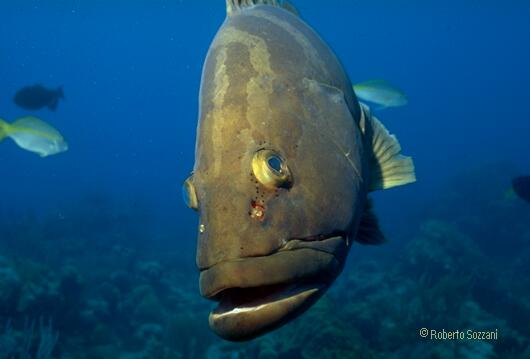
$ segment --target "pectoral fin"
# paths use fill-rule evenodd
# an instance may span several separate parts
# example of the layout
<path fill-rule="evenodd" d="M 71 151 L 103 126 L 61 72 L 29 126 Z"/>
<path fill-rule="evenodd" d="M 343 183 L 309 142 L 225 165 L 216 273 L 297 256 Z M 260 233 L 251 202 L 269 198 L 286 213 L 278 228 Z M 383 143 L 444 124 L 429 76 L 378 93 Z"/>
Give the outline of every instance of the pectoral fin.
<path fill-rule="evenodd" d="M 359 227 L 355 240 L 356 241 L 362 244 L 375 245 L 384 243 L 386 240 L 381 230 L 376 216 L 372 210 L 372 202 L 368 199 L 367 203 L 364 210 Z"/>
<path fill-rule="evenodd" d="M 365 134 L 371 138 L 371 149 L 372 155 L 369 187 L 369 191 L 373 191 L 382 189 L 386 189 L 411 183 L 416 181 L 415 170 L 412 158 L 401 155 L 401 147 L 395 135 L 391 135 L 382 123 L 376 118 L 370 114 L 366 107 L 362 106 L 366 120 L 366 127 Z"/>

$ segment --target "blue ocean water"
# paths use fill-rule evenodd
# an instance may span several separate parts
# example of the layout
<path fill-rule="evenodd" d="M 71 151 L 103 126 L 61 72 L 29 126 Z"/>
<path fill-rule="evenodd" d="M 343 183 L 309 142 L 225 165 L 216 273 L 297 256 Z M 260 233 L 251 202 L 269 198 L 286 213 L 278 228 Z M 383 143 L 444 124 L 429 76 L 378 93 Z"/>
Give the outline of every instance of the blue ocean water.
<path fill-rule="evenodd" d="M 17 147 L 10 139 L 0 142 L 0 245 L 8 263 L 21 262 L 26 256 L 44 271 L 62 272 L 65 266 L 75 267 L 84 288 L 79 303 L 106 297 L 95 293 L 97 283 L 91 279 L 91 265 L 114 274 L 140 265 L 96 259 L 117 249 L 114 244 L 136 251 L 135 261 L 156 264 L 156 271 L 182 276 L 166 277 L 189 291 L 187 300 L 196 304 L 196 316 L 205 326 L 179 332 L 182 347 L 167 345 L 160 353 L 145 357 L 201 357 L 205 355 L 259 356 L 264 343 L 225 349 L 207 330 L 207 312 L 210 304 L 199 297 L 194 266 L 197 224 L 196 214 L 185 206 L 181 198 L 181 184 L 193 168 L 201 67 L 210 43 L 225 16 L 225 3 L 220 0 L 195 1 L 175 0 L 132 1 L 66 0 L 0 2 L 0 117 L 9 122 L 32 113 L 60 130 L 69 143 L 70 151 L 44 159 Z M 484 240 L 474 229 L 488 224 L 478 216 L 469 222 L 467 210 L 492 214 L 481 200 L 501 201 L 513 174 L 529 173 L 530 93 L 530 3 L 526 1 L 392 1 L 293 0 L 302 17 L 332 46 L 354 83 L 375 78 L 385 78 L 403 89 L 409 99 L 408 106 L 380 111 L 377 116 L 398 136 L 404 153 L 414 158 L 419 182 L 411 186 L 374 194 L 376 209 L 390 244 L 384 246 L 354 248 L 344 277 L 351 277 L 362 259 L 391 264 L 412 239 L 432 219 L 443 220 L 451 229 L 440 229 L 440 236 L 459 237 L 450 230 L 463 232 L 470 240 L 471 254 L 496 252 L 491 247 L 513 246 L 498 263 L 525 261 L 514 254 L 526 251 L 530 242 L 529 207 L 519 201 L 487 221 L 503 220 L 502 227 L 521 229 L 517 233 L 502 232 L 481 249 Z M 52 317 L 60 335 L 54 357 L 75 358 L 120 358 L 119 354 L 146 351 L 152 341 L 127 341 L 124 328 L 105 324 L 122 319 L 106 301 L 106 313 L 89 325 L 72 315 L 63 317 L 43 299 L 26 312 L 19 298 L 10 298 L 19 304 L 0 308 L 0 318 L 22 328 L 23 318 Z M 33 112 L 19 108 L 11 101 L 18 88 L 36 83 L 64 88 L 65 98 L 54 113 L 46 109 Z M 530 327 L 511 324 L 510 313 L 495 312 L 475 298 L 486 313 L 506 322 L 505 334 L 513 341 L 502 343 L 521 358 L 529 352 Z M 423 357 L 411 343 L 407 355 L 379 340 L 368 345 L 374 356 L 393 353 L 394 357 Z M 475 349 L 476 358 L 505 357 L 499 342 L 481 342 L 492 346 Z M 129 325 L 135 330 L 147 323 L 159 325 L 167 333 L 160 315 L 137 316 Z M 174 306 L 151 284 L 159 305 L 170 314 Z M 18 263 L 20 294 L 29 280 Z M 530 317 L 530 294 L 517 306 Z M 355 334 L 350 337 L 356 349 L 370 341 Z M 194 341 L 216 350 L 190 349 L 189 343 Z M 354 352 L 352 348 L 327 356 L 335 359 Z M 276 357 L 289 357 L 279 348 L 288 344 L 276 344 Z M 97 311 L 85 303 L 71 310 Z M 341 299 L 342 291 L 331 292 L 329 301 Z M 317 350 L 299 357 L 325 357 Z M 111 340 L 93 339 L 111 332 Z M 464 357 L 454 347 L 450 357 Z M 63 296 L 61 305 L 68 306 L 69 296 Z M 143 234 L 129 243 L 131 233 Z M 294 338 L 291 347 L 304 346 Z M 473 201 L 481 210 L 465 206 Z M 504 236 L 520 240 L 506 242 Z M 63 237 L 55 243 L 52 235 Z M 103 346 L 98 354 L 90 351 Z"/>

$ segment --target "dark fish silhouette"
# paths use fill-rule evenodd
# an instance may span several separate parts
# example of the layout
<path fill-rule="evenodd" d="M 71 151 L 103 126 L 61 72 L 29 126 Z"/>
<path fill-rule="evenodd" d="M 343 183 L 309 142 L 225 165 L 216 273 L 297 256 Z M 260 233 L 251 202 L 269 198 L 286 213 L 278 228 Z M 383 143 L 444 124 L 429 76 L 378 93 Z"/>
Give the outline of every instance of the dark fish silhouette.
<path fill-rule="evenodd" d="M 515 193 L 522 199 L 528 202 L 530 202 L 530 176 L 519 176 L 521 177 L 517 177 L 512 180 L 512 185 Z"/>
<path fill-rule="evenodd" d="M 52 90 L 46 88 L 40 84 L 24 87 L 17 92 L 12 100 L 20 107 L 29 110 L 38 110 L 44 107 L 48 107 L 52 111 L 56 110 L 59 100 L 64 98 L 62 87 Z"/>

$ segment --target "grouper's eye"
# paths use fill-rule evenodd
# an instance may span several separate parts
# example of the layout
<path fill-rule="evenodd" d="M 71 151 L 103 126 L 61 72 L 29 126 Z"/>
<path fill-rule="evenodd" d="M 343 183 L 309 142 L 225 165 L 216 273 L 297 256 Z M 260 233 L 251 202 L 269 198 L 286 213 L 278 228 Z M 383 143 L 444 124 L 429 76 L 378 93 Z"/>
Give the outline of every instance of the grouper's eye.
<path fill-rule="evenodd" d="M 290 171 L 283 158 L 275 151 L 267 149 L 263 149 L 256 152 L 252 161 L 252 167 L 253 173 L 257 180 L 264 186 L 272 189 L 277 188 L 290 188 L 292 184 L 292 179 Z"/>
<path fill-rule="evenodd" d="M 184 201 L 188 207 L 194 209 L 194 210 L 198 210 L 198 199 L 196 193 L 195 188 L 191 180 L 191 176 L 184 182 L 183 187 L 183 197 Z"/>

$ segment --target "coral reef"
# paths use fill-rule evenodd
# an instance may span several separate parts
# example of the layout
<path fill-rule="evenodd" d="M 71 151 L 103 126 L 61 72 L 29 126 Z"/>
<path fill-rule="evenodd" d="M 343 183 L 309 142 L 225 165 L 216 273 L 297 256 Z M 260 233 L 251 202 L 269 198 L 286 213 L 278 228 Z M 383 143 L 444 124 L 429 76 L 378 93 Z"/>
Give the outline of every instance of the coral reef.
<path fill-rule="evenodd" d="M 0 217 L 2 232 L 0 266 L 0 358 L 135 359 L 207 358 L 214 359 L 258 358 L 262 359 L 357 358 L 375 359 L 428 358 L 504 358 L 521 359 L 530 357 L 530 214 L 530 206 L 506 194 L 510 170 L 505 164 L 470 171 L 450 182 L 439 198 L 431 200 L 415 224 L 412 239 L 398 245 L 390 260 L 372 256 L 352 263 L 323 298 L 305 314 L 288 325 L 263 337 L 247 343 L 224 342 L 214 336 L 207 327 L 207 315 L 212 304 L 198 296 L 197 272 L 192 268 L 194 245 L 192 240 L 185 246 L 170 239 L 174 232 L 168 231 L 167 238 L 155 244 L 149 236 L 154 226 L 148 208 L 141 205 L 130 206 L 102 195 L 92 194 L 47 215 L 11 213 Z M 498 340 L 442 340 L 419 337 L 420 328 L 454 331 L 498 331 Z"/>
<path fill-rule="evenodd" d="M 14 330 L 10 319 L 6 323 L 3 333 L 0 333 L 0 358 L 43 359 L 51 358 L 59 337 L 58 333 L 54 331 L 51 318 L 46 325 L 41 316 L 39 320 L 39 330 L 35 333 L 35 320 L 29 321 L 25 319 L 23 328 L 19 331 Z"/>

